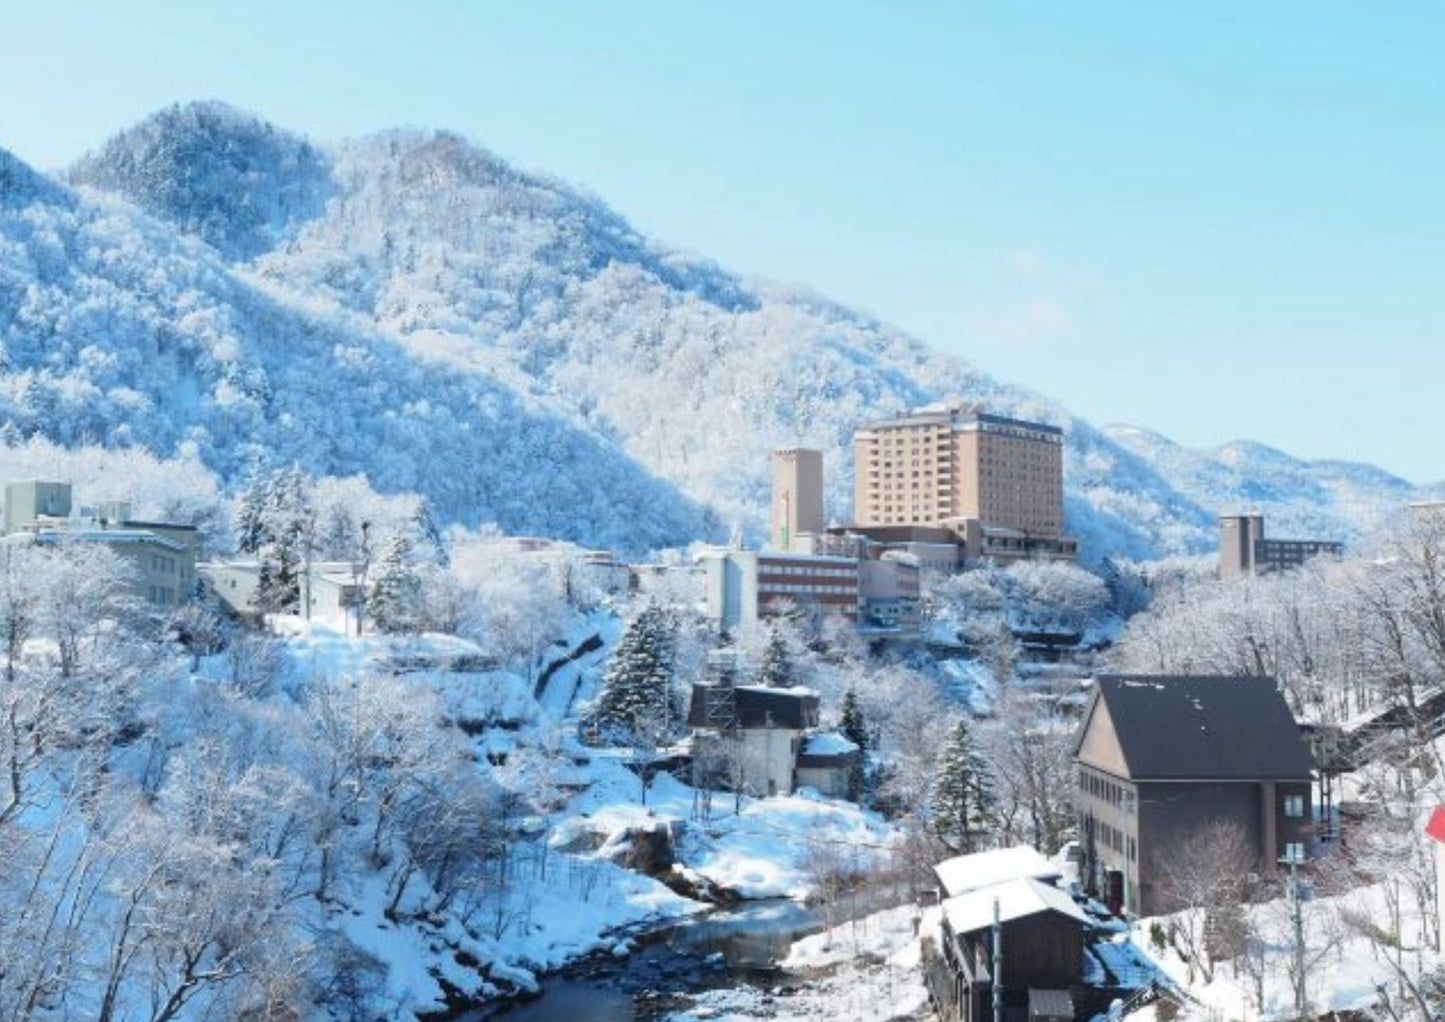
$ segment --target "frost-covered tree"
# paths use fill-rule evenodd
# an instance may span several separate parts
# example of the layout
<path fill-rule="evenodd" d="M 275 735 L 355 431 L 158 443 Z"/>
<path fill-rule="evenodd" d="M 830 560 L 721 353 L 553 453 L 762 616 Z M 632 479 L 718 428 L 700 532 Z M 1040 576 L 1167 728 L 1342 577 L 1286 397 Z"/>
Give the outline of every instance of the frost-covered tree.
<path fill-rule="evenodd" d="M 848 785 L 849 798 L 855 801 L 862 797 L 866 783 L 866 764 L 870 742 L 866 724 L 859 706 L 856 691 L 851 688 L 845 694 L 841 707 L 839 729 L 842 735 L 859 748 L 859 754 L 849 772 Z"/>
<path fill-rule="evenodd" d="M 781 627 L 771 629 L 764 649 L 758 675 L 760 683 L 770 687 L 785 688 L 793 686 L 796 682 L 794 659 Z"/>
<path fill-rule="evenodd" d="M 968 719 L 961 716 L 953 726 L 943 750 L 942 761 L 933 785 L 930 806 L 935 831 L 954 851 L 973 852 L 990 839 L 996 820 L 996 797 L 989 766 L 977 748 Z"/>
<path fill-rule="evenodd" d="M 410 539 L 403 533 L 398 533 L 392 539 L 386 554 L 374 573 L 368 600 L 368 610 L 374 626 L 383 632 L 400 633 L 415 631 L 420 627 L 422 608 L 422 587 L 420 575 L 413 561 L 413 549 Z"/>
<path fill-rule="evenodd" d="M 675 723 L 671 690 L 673 674 L 673 624 L 667 611 L 652 603 L 641 611 L 624 632 L 614 652 L 589 716 L 589 725 L 604 740 L 630 743 L 640 738 L 656 737 L 671 731 Z"/>

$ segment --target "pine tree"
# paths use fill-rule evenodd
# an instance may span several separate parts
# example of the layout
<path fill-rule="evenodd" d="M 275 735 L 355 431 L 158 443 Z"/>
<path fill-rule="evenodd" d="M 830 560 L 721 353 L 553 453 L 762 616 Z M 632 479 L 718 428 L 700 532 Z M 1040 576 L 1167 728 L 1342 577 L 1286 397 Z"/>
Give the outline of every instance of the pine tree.
<path fill-rule="evenodd" d="M 778 688 L 789 688 L 795 683 L 794 665 L 785 639 L 780 629 L 774 628 L 770 633 L 769 639 L 764 651 L 758 679 L 766 686 Z"/>
<path fill-rule="evenodd" d="M 855 690 L 850 688 L 846 693 L 842 703 L 840 721 L 840 732 L 862 750 L 866 750 L 869 744 L 869 740 L 864 719 L 858 703 Z"/>
<path fill-rule="evenodd" d="M 864 719 L 854 690 L 850 688 L 845 695 L 842 703 L 839 729 L 842 735 L 858 747 L 859 753 L 850 769 L 848 781 L 848 797 L 854 801 L 861 799 L 866 787 L 866 757 L 869 740 Z"/>
<path fill-rule="evenodd" d="M 967 853 L 977 849 L 993 828 L 996 818 L 996 798 L 988 765 L 977 750 L 966 718 L 959 718 L 944 748 L 942 765 L 935 780 L 931 803 L 934 830 L 945 843 L 954 850 Z"/>
<path fill-rule="evenodd" d="M 241 551 L 247 553 L 256 553 L 266 539 L 264 516 L 264 511 L 267 485 L 257 468 L 253 470 L 237 509 L 236 530 L 237 544 Z"/>
<path fill-rule="evenodd" d="M 273 542 L 265 545 L 257 551 L 259 562 L 259 577 L 255 600 L 257 606 L 262 612 L 290 614 L 300 611 L 300 575 L 299 566 L 293 553 L 284 543 Z"/>
<path fill-rule="evenodd" d="M 627 744 L 645 736 L 645 732 L 670 732 L 672 728 L 671 685 L 673 666 L 673 627 L 668 615 L 655 604 L 640 613 L 622 635 L 605 675 L 590 719 L 591 725 L 604 740 Z"/>
<path fill-rule="evenodd" d="M 402 633 L 417 630 L 420 619 L 421 581 L 412 557 L 412 544 L 404 533 L 398 533 L 393 539 L 372 583 L 368 597 L 368 608 L 374 627 L 387 633 Z"/>

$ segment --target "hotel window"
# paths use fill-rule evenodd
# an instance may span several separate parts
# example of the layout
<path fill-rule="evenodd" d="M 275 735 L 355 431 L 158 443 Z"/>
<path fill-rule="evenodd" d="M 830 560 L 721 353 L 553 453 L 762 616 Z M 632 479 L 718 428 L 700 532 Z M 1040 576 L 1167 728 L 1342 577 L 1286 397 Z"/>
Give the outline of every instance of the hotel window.
<path fill-rule="evenodd" d="M 1297 818 L 1304 816 L 1304 797 L 1301 795 L 1286 795 L 1283 800 L 1284 816 Z"/>

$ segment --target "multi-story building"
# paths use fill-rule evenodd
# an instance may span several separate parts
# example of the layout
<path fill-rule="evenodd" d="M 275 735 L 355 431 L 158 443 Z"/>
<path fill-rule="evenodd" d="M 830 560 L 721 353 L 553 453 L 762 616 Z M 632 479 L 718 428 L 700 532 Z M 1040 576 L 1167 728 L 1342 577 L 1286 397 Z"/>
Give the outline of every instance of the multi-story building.
<path fill-rule="evenodd" d="M 780 550 L 793 549 L 796 538 L 804 534 L 820 534 L 825 526 L 823 490 L 823 458 L 821 450 L 802 448 L 788 448 L 775 451 L 772 460 L 772 498 L 770 543 Z"/>
<path fill-rule="evenodd" d="M 1223 580 L 1298 568 L 1308 560 L 1322 555 L 1339 556 L 1344 552 L 1341 542 L 1313 539 L 1266 539 L 1264 519 L 1259 512 L 1244 514 L 1221 515 L 1219 521 L 1220 538 L 1219 575 Z"/>
<path fill-rule="evenodd" d="M 848 557 L 818 556 L 785 552 L 717 548 L 703 553 L 699 558 L 704 567 L 704 589 L 708 618 L 723 630 L 754 624 L 758 619 L 800 609 L 837 614 L 856 620 L 860 604 L 859 561 Z"/>
<path fill-rule="evenodd" d="M 66 542 L 101 543 L 128 562 L 128 584 L 133 596 L 150 606 L 164 610 L 177 607 L 190 598 L 197 585 L 196 562 L 199 551 L 198 531 L 191 525 L 134 520 L 128 502 L 108 500 L 97 509 L 82 508 L 78 514 L 72 514 L 72 491 L 69 483 L 27 480 L 7 483 L 4 521 L 7 541 L 53 545 Z"/>
<path fill-rule="evenodd" d="M 1313 830 L 1312 796 L 1313 760 L 1296 722 L 1272 677 L 1163 677 L 1117 676 L 1098 678 L 1075 741 L 1076 791 L 1085 887 L 1113 910 L 1148 915 L 1177 909 L 1178 894 L 1170 889 L 1170 863 L 1223 826 L 1234 837 L 1248 861 L 1239 865 L 1246 872 L 1272 873 L 1280 862 L 1303 862 Z"/>
<path fill-rule="evenodd" d="M 969 404 L 929 405 L 894 418 L 868 423 L 854 434 L 855 484 L 854 518 L 858 526 L 931 526 L 948 528 L 965 539 L 969 559 L 1047 557 L 1073 558 L 1077 543 L 1063 534 L 1062 431 L 1054 426 L 991 414 Z"/>

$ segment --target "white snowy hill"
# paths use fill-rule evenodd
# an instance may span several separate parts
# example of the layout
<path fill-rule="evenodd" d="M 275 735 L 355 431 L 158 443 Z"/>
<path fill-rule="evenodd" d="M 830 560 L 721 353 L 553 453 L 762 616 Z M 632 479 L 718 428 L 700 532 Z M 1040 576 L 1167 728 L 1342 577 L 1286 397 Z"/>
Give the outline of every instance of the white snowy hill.
<path fill-rule="evenodd" d="M 762 523 L 769 449 L 801 442 L 827 449 L 831 515 L 850 514 L 850 436 L 857 421 L 952 395 L 985 401 L 995 410 L 1048 420 L 1068 430 L 1068 519 L 1092 556 L 1147 556 L 1209 549 L 1214 515 L 1233 493 L 1192 483 L 1163 445 L 1140 445 L 1097 429 L 1030 391 L 1002 383 L 862 313 L 798 288 L 751 280 L 653 244 L 601 201 L 547 177 L 522 172 L 447 132 L 391 131 L 330 147 L 310 142 L 219 103 L 172 107 L 117 135 L 55 182 L 0 154 L 0 415 L 69 443 L 92 437 L 168 451 L 190 441 L 230 481 L 260 449 L 332 474 L 366 471 L 379 489 L 414 489 L 429 497 L 439 517 L 636 548 Z M 1354 535 L 1374 512 L 1255 458 L 1241 461 L 1237 489 L 1264 488 L 1327 531 Z"/>
<path fill-rule="evenodd" d="M 1258 510 L 1265 514 L 1268 533 L 1282 538 L 1301 537 L 1352 540 L 1398 516 L 1408 501 L 1445 497 L 1445 485 L 1418 487 L 1373 465 L 1335 460 L 1304 461 L 1256 441 L 1237 440 L 1209 450 L 1188 449 L 1145 427 L 1116 424 L 1103 429 L 1108 436 L 1149 463 L 1169 484 L 1200 506 L 1228 510 Z"/>

